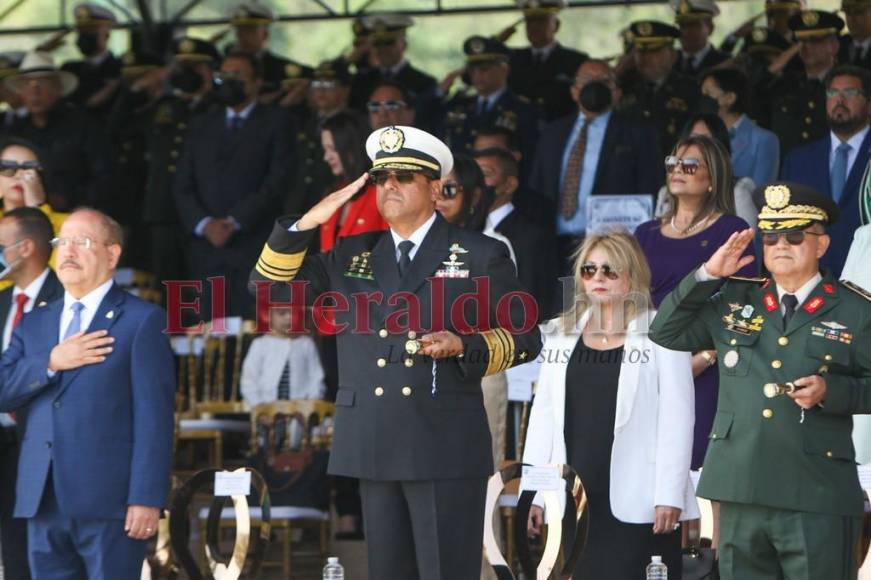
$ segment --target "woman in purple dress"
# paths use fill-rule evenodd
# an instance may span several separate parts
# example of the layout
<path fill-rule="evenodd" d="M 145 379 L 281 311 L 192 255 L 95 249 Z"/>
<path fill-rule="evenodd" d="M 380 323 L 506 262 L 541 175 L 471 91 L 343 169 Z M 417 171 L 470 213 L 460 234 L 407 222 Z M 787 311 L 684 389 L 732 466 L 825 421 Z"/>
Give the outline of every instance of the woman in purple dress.
<path fill-rule="evenodd" d="M 639 226 L 635 234 L 646 255 L 652 271 L 651 296 L 656 307 L 672 291 L 685 276 L 705 262 L 733 233 L 750 227 L 744 220 L 736 216 L 732 173 L 728 150 L 719 141 L 705 135 L 692 135 L 680 140 L 666 162 L 668 194 L 671 199 L 670 210 L 659 219 L 652 220 Z M 694 353 L 692 363 L 695 386 L 695 419 L 692 469 L 698 469 L 702 465 L 717 404 L 718 388 L 718 375 L 716 350 Z M 755 264 L 751 264 L 738 275 L 751 276 L 756 274 Z M 747 254 L 753 254 L 753 249 L 748 247 Z"/>

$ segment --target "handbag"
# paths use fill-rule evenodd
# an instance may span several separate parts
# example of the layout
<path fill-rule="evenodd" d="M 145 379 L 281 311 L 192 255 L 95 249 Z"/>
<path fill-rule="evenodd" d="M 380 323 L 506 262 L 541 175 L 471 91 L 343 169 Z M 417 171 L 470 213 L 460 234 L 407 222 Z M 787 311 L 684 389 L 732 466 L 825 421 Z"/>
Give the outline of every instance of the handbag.
<path fill-rule="evenodd" d="M 716 552 L 713 548 L 697 546 L 691 546 L 682 550 L 682 580 L 719 580 L 718 565 L 716 557 Z"/>

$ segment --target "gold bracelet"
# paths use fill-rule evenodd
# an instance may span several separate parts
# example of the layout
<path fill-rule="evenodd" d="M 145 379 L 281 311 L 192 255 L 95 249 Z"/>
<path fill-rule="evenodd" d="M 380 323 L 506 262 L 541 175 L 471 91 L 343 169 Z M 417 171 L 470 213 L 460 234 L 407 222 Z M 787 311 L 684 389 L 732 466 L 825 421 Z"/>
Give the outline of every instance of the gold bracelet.
<path fill-rule="evenodd" d="M 702 358 L 704 358 L 708 365 L 708 366 L 712 366 L 717 363 L 716 362 L 716 356 L 712 355 L 707 351 L 700 351 Z"/>

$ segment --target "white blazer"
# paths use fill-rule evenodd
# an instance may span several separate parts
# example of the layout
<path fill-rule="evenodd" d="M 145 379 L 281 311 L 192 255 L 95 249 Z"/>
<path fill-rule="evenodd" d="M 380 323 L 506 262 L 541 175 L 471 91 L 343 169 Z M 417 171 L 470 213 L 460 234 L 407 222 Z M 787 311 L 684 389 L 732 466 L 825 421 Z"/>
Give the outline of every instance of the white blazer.
<path fill-rule="evenodd" d="M 694 422 L 694 389 L 690 353 L 673 351 L 661 347 L 650 340 L 647 331 L 655 313 L 651 311 L 639 316 L 628 325 L 623 360 L 619 374 L 613 444 L 611 452 L 609 493 L 612 513 L 619 520 L 628 523 L 654 523 L 656 506 L 669 506 L 681 509 L 681 521 L 700 517 L 690 476 L 690 469 Z M 543 361 L 528 428 L 523 458 L 524 463 L 539 465 L 568 463 L 564 432 L 566 367 L 590 315 L 589 310 L 582 315 L 577 332 L 565 333 L 559 320 L 551 321 L 548 326 L 557 330 L 546 335 L 541 357 Z"/>
<path fill-rule="evenodd" d="M 871 261 L 871 224 L 860 227 L 856 230 L 841 277 L 854 283 L 867 290 L 871 290 L 871 269 L 869 265 Z M 854 421 L 853 438 L 856 451 L 856 461 L 862 464 L 871 462 L 871 415 L 854 415 Z"/>

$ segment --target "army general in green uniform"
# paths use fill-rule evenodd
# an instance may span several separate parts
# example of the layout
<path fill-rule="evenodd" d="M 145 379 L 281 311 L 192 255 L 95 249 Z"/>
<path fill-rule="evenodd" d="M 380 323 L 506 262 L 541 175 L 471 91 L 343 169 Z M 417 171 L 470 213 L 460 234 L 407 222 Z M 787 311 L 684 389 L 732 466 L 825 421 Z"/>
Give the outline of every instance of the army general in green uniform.
<path fill-rule="evenodd" d="M 698 270 L 688 275 L 663 303 L 652 326 L 652 339 L 666 348 L 691 351 L 716 349 L 720 365 L 719 401 L 698 490 L 698 495 L 721 502 L 720 541 L 720 572 L 723 579 L 845 580 L 856 577 L 859 531 L 863 507 L 851 436 L 853 414 L 871 413 L 871 295 L 860 288 L 839 282 L 827 271 L 819 271 L 819 261 L 831 242 L 824 228 L 836 221 L 838 209 L 829 197 L 800 185 L 781 181 L 755 191 L 766 266 L 774 278 L 767 280 L 727 279 L 754 258 L 741 255 L 754 236 L 752 230 L 736 233 Z"/>

